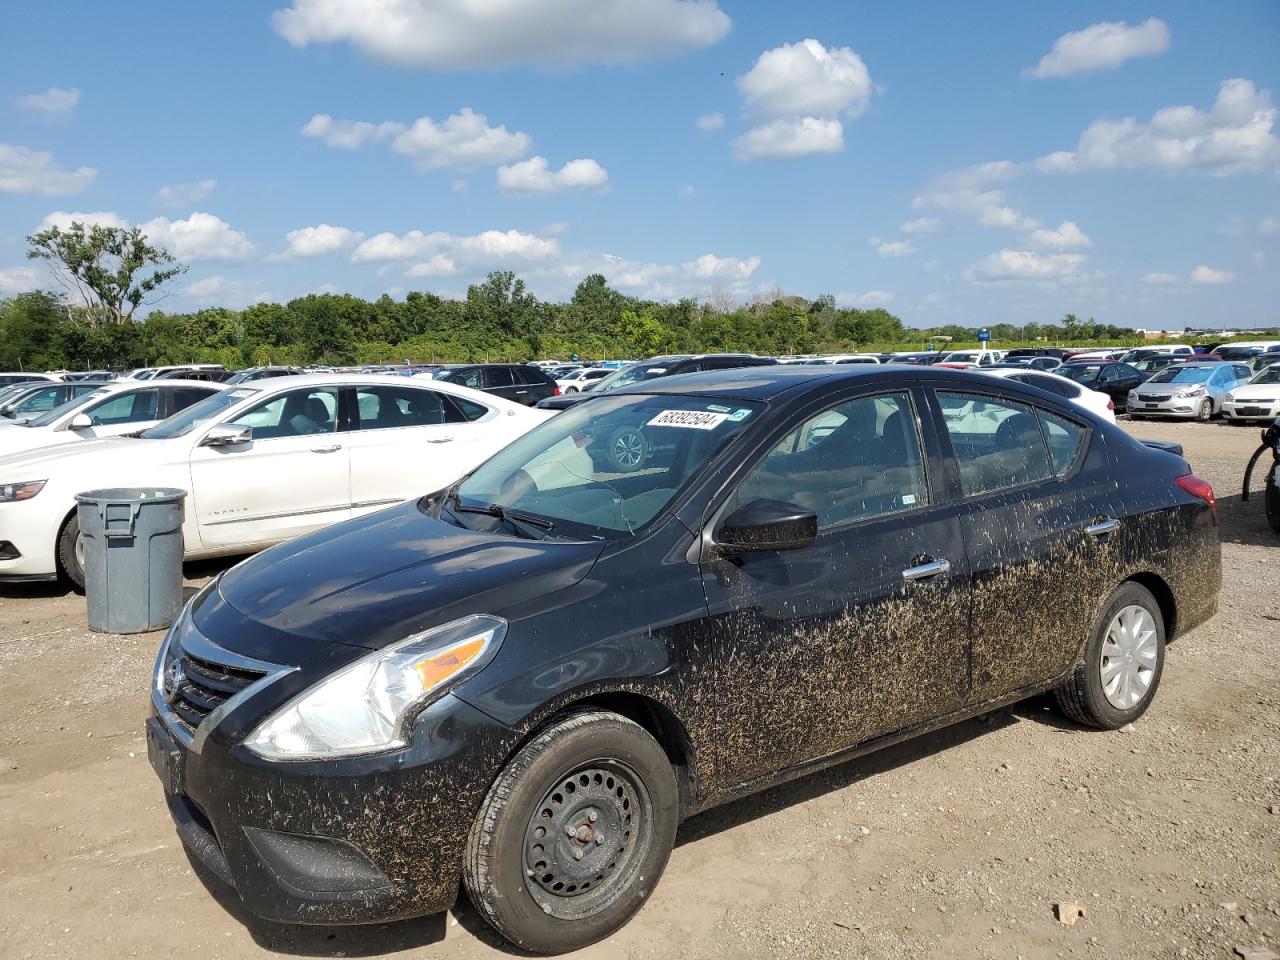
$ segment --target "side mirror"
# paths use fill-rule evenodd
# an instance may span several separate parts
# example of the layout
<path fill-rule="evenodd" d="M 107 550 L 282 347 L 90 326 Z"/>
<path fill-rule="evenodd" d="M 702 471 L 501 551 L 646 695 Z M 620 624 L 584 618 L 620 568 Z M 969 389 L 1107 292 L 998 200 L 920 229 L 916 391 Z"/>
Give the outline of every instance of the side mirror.
<path fill-rule="evenodd" d="M 202 440 L 200 445 L 210 447 L 225 447 L 246 444 L 252 441 L 253 435 L 253 427 L 223 424 L 213 426 Z"/>
<path fill-rule="evenodd" d="M 812 511 L 788 502 L 769 499 L 758 499 L 738 508 L 723 521 L 714 539 L 723 552 L 730 553 L 793 550 L 808 547 L 816 540 L 818 529 L 817 515 Z"/>
<path fill-rule="evenodd" d="M 94 425 L 92 419 L 88 414 L 80 413 L 73 417 L 67 427 L 72 430 L 78 430 L 89 429 Z"/>

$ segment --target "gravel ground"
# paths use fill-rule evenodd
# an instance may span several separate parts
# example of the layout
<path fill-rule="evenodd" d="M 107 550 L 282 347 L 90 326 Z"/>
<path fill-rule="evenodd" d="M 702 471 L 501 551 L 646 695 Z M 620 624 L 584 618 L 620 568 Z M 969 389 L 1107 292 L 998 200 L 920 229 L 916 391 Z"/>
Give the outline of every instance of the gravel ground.
<path fill-rule="evenodd" d="M 665 876 L 643 912 L 621 934 L 582 953 L 597 958 L 840 957 L 884 958 L 1239 957 L 1249 948 L 1280 951 L 1280 542 L 1266 525 L 1260 501 L 1240 502 L 1239 479 L 1259 432 L 1216 424 L 1124 423 L 1135 435 L 1181 441 L 1194 468 L 1220 494 L 1225 582 L 1217 617 L 1172 645 L 1156 704 L 1129 733 L 1093 733 L 1074 728 L 1039 698 L 703 815 L 685 824 Z M 149 670 L 159 636 L 120 637 L 87 633 L 81 599 L 48 587 L 0 589 L 0 957 L 166 957 L 178 947 L 185 956 L 236 958 L 266 955 L 484 957 L 506 950 L 463 902 L 453 914 L 393 925 L 353 928 L 287 928 L 252 920 L 229 892 L 192 869 L 170 825 L 141 735 Z M 1079 903 L 1084 913 L 1070 927 L 1057 922 L 1055 904 Z M 189 567 L 193 586 L 218 567 Z"/>

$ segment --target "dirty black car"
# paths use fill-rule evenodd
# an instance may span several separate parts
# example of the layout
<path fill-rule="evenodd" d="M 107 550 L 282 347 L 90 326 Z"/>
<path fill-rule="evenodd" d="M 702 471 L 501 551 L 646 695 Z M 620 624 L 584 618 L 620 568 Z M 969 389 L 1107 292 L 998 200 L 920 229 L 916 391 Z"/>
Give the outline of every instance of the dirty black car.
<path fill-rule="evenodd" d="M 1045 690 L 1081 725 L 1114 730 L 1150 706 L 1164 666 L 1165 642 L 1212 616 L 1222 576 L 1214 495 L 1178 455 L 1144 446 L 1062 398 L 1026 385 L 933 368 L 870 367 L 763 367 L 659 379 L 568 410 L 528 433 L 450 489 L 280 545 L 231 569 L 196 596 L 167 635 L 156 663 L 147 743 L 178 830 L 190 853 L 237 890 L 249 910 L 276 921 L 329 924 L 383 921 L 445 910 L 463 884 L 480 915 L 514 943 L 540 953 L 572 950 L 613 933 L 641 907 L 661 875 L 683 817 Z M 612 471 L 589 455 L 593 435 L 639 420 L 653 441 L 642 470 Z"/>

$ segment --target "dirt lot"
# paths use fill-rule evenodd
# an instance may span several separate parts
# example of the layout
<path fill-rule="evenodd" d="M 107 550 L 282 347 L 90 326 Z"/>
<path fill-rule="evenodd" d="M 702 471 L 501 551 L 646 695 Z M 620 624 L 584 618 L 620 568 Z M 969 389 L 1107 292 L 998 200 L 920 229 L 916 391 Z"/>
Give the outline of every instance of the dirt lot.
<path fill-rule="evenodd" d="M 1196 472 L 1213 483 L 1222 503 L 1225 583 L 1217 617 L 1170 647 L 1163 683 L 1154 706 L 1130 733 L 1081 732 L 1038 699 L 695 818 L 685 825 L 665 876 L 644 911 L 618 936 L 583 953 L 592 957 L 862 957 L 866 958 L 1235 957 L 1232 948 L 1264 945 L 1280 950 L 1280 541 L 1265 525 L 1260 501 L 1240 502 L 1239 479 L 1259 432 L 1220 425 L 1124 424 L 1139 436 L 1181 441 Z M 403 955 L 476 959 L 505 949 L 462 902 L 454 914 L 379 928 L 283 928 L 252 920 L 229 892 L 194 872 L 170 825 L 141 734 L 149 669 L 159 636 L 102 636 L 86 631 L 82 599 L 51 588 L 0 588 L 0 957 L 211 957 Z M 1087 913 L 1068 929 L 1055 920 L 1054 903 L 1078 900 Z M 189 569 L 194 584 L 215 570 Z"/>

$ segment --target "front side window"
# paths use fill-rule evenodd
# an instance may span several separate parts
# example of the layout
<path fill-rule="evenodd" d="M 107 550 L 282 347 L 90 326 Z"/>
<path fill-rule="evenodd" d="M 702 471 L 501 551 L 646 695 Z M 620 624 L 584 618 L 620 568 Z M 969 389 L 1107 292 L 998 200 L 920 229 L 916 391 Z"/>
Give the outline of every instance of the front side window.
<path fill-rule="evenodd" d="M 106 426 L 157 420 L 159 392 L 157 388 L 126 393 L 117 394 L 100 403 L 90 407 L 84 411 L 90 418 L 94 426 Z"/>
<path fill-rule="evenodd" d="M 460 422 L 468 419 L 455 406 L 450 397 L 435 391 L 405 386 L 358 386 L 355 392 L 360 430 L 427 426 Z"/>
<path fill-rule="evenodd" d="M 52 386 L 32 392 L 17 403 L 12 405 L 9 412 L 15 418 L 32 416 L 50 411 L 65 401 L 66 390 L 61 386 Z"/>
<path fill-rule="evenodd" d="M 910 399 L 906 392 L 852 399 L 809 418 L 780 441 L 739 485 L 732 508 L 760 499 L 779 500 L 807 508 L 817 514 L 820 529 L 923 506 L 929 501 L 916 419 Z"/>
<path fill-rule="evenodd" d="M 253 428 L 253 440 L 332 433 L 336 431 L 337 388 L 326 387 L 293 390 L 270 398 L 242 413 L 228 423 L 233 426 L 247 426 Z"/>
<path fill-rule="evenodd" d="M 1046 479 L 1053 475 L 1047 448 L 1033 409 L 1025 404 L 971 394 L 940 392 L 938 396 L 953 449 L 958 463 L 963 494 L 968 497 L 1017 486 Z"/>
<path fill-rule="evenodd" d="M 506 511 L 529 515 L 552 524 L 551 535 L 611 539 L 632 535 L 659 514 L 718 451 L 758 415 L 760 404 L 750 401 L 724 401 L 694 396 L 625 395 L 600 398 L 565 411 L 521 437 L 476 469 L 458 488 L 457 522 L 465 526 L 475 515 L 464 508 L 502 507 Z"/>

